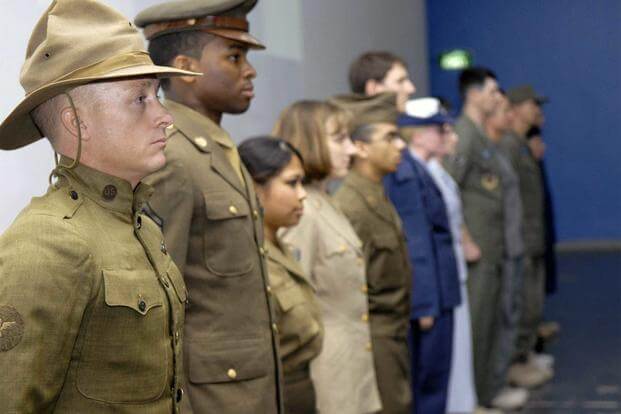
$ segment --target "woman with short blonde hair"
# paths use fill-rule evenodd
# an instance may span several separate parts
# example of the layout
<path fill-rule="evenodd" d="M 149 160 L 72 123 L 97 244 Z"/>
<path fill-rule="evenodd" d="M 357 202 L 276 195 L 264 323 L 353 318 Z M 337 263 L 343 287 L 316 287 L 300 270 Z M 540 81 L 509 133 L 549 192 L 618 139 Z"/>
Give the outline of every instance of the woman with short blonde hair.
<path fill-rule="evenodd" d="M 328 180 L 342 178 L 347 174 L 351 158 L 355 153 L 355 148 L 349 136 L 349 113 L 332 104 L 318 101 L 299 101 L 284 109 L 272 133 L 297 147 L 305 161 L 305 172 L 308 183 L 303 215 L 298 225 L 288 229 L 283 234 L 282 240 L 290 246 L 316 290 L 325 328 L 324 341 L 322 353 L 310 363 L 311 376 L 316 389 L 317 407 L 320 413 L 357 414 L 378 412 L 381 406 L 374 368 L 368 317 L 368 306 L 365 262 L 362 250 L 362 244 L 346 217 L 335 207 L 326 190 Z"/>

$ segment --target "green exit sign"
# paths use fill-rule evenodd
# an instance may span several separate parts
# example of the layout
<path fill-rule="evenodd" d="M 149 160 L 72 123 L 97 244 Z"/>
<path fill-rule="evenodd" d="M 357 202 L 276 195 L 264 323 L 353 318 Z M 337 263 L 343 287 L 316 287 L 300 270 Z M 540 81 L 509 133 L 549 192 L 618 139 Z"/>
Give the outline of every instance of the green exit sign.
<path fill-rule="evenodd" d="M 464 49 L 454 49 L 445 52 L 440 55 L 439 59 L 440 67 L 444 70 L 462 70 L 471 67 L 473 62 L 472 55 L 470 52 Z"/>

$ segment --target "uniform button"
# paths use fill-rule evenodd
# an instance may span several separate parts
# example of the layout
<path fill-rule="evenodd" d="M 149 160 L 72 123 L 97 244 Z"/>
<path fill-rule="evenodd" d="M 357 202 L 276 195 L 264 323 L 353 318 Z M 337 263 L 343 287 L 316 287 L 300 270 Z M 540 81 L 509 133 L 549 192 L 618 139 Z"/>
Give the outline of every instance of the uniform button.
<path fill-rule="evenodd" d="M 235 379 L 237 377 L 237 373 L 236 370 L 231 368 L 227 372 L 227 376 L 231 379 Z"/>
<path fill-rule="evenodd" d="M 140 299 L 138 303 L 138 307 L 141 312 L 144 312 L 146 309 L 146 302 L 142 299 Z"/>
<path fill-rule="evenodd" d="M 272 293 L 272 289 L 271 286 L 268 285 L 266 288 L 266 290 L 268 293 Z"/>
<path fill-rule="evenodd" d="M 181 402 L 184 393 L 183 389 L 179 388 L 176 393 L 176 401 L 177 403 Z"/>
<path fill-rule="evenodd" d="M 361 291 L 366 294 L 367 292 L 368 294 L 368 287 L 365 283 L 363 286 L 362 284 Z"/>
<path fill-rule="evenodd" d="M 106 185 L 103 190 L 102 195 L 105 201 L 113 201 L 117 194 L 117 188 L 113 185 Z"/>
<path fill-rule="evenodd" d="M 259 214 L 257 210 L 253 210 L 252 214 L 253 214 L 254 219 L 257 220 L 259 218 Z"/>
<path fill-rule="evenodd" d="M 203 137 L 199 137 L 201 136 L 197 137 L 194 140 L 195 143 L 202 148 L 204 148 L 206 147 L 208 143 L 206 139 Z"/>
<path fill-rule="evenodd" d="M 70 194 L 71 199 L 76 200 L 78 199 L 78 193 L 75 191 L 71 191 Z"/>
<path fill-rule="evenodd" d="M 233 205 L 232 204 L 229 208 L 229 212 L 234 215 L 236 215 L 238 213 L 238 209 Z"/>
<path fill-rule="evenodd" d="M 272 325 L 272 329 L 274 333 L 278 333 L 278 327 L 276 323 L 273 323 Z"/>
<path fill-rule="evenodd" d="M 136 219 L 135 229 L 136 227 L 136 229 L 140 229 L 142 224 L 142 220 L 140 216 L 139 215 Z"/>
<path fill-rule="evenodd" d="M 162 239 L 160 249 L 163 254 L 167 254 L 167 249 L 164 241 Z"/>
<path fill-rule="evenodd" d="M 368 322 L 369 318 L 369 317 L 368 313 L 364 313 L 361 318 L 362 321 L 364 322 Z"/>
<path fill-rule="evenodd" d="M 366 350 L 368 351 L 372 351 L 372 346 L 371 342 L 368 342 L 365 347 Z"/>
<path fill-rule="evenodd" d="M 260 247 L 259 250 L 260 254 L 263 256 L 265 256 L 266 252 L 266 249 L 264 247 Z"/>

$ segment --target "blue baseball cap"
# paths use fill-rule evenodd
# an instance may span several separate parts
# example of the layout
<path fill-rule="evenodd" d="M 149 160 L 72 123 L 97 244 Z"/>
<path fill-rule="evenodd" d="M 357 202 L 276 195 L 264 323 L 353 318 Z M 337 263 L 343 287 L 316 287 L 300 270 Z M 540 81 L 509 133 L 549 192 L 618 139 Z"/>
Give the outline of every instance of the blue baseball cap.
<path fill-rule="evenodd" d="M 406 104 L 405 112 L 400 114 L 397 120 L 397 127 L 422 126 L 435 125 L 454 124 L 455 122 L 454 118 L 450 116 L 442 106 L 441 102 L 437 98 L 430 97 L 411 99 Z"/>

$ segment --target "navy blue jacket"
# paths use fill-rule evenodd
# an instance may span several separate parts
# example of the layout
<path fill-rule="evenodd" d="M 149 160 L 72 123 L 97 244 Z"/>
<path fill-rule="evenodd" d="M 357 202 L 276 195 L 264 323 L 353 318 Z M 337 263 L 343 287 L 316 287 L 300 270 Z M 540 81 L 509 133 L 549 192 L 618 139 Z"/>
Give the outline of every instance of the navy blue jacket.
<path fill-rule="evenodd" d="M 461 303 L 457 264 L 454 252 L 446 207 L 440 192 L 424 166 L 405 149 L 403 153 L 403 158 L 396 172 L 387 176 L 384 181 L 386 193 L 395 206 L 401 218 L 407 238 L 408 253 L 413 267 L 412 289 L 410 311 L 410 319 L 414 320 L 424 316 L 437 316 L 443 311 L 450 310 Z"/>

